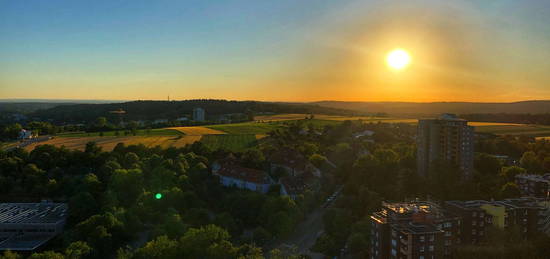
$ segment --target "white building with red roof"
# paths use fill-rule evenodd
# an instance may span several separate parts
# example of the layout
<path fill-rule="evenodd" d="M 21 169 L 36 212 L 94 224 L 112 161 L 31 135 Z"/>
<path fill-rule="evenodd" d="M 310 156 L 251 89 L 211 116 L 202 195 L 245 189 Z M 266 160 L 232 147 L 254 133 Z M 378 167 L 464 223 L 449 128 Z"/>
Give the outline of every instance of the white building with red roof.
<path fill-rule="evenodd" d="M 220 180 L 220 184 L 230 187 L 236 187 L 242 189 L 246 189 L 263 193 L 267 193 L 270 187 L 274 182 L 266 172 L 260 170 L 249 168 L 242 167 L 233 162 L 223 161 L 225 162 L 217 162 L 213 163 L 212 168 L 212 173 L 218 176 Z"/>

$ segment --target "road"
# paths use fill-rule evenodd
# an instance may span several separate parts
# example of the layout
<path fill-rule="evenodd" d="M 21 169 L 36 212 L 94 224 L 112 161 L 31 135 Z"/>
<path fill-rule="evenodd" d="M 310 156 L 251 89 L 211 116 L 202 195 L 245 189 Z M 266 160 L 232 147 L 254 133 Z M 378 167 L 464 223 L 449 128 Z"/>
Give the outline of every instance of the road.
<path fill-rule="evenodd" d="M 270 247 L 275 248 L 296 247 L 298 253 L 308 255 L 315 259 L 325 258 L 323 254 L 313 252 L 308 249 L 314 245 L 317 238 L 319 236 L 324 232 L 323 216 L 327 209 L 331 207 L 334 201 L 327 203 L 328 206 L 321 206 L 310 213 L 305 220 L 297 225 L 294 232 L 288 236 L 285 240 L 279 240 L 273 245 Z M 334 194 L 336 200 L 340 193 L 342 188 L 340 186 Z"/>
<path fill-rule="evenodd" d="M 19 143 L 12 147 L 6 148 L 5 152 L 6 151 L 10 151 L 16 148 L 23 148 L 27 146 L 28 145 L 35 143 L 43 142 L 48 140 L 51 139 L 51 136 L 41 136 L 32 139 L 21 141 Z"/>

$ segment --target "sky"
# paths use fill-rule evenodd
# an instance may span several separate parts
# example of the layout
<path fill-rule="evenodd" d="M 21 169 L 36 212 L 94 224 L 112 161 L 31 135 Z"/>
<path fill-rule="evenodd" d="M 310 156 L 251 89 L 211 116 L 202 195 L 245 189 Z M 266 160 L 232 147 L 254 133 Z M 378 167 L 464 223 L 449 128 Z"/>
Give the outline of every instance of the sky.
<path fill-rule="evenodd" d="M 211 98 L 218 99 L 275 101 L 309 101 L 330 100 L 353 101 L 408 101 L 421 102 L 444 101 L 502 102 L 550 99 L 550 1 L 540 0 L 466 0 L 458 1 L 422 0 L 338 0 L 290 0 L 262 1 L 252 0 L 142 1 L 0 0 L 0 98 L 150 100 Z M 385 65 L 385 55 L 394 48 L 403 48 L 412 56 L 412 62 L 405 70 L 395 71 Z"/>

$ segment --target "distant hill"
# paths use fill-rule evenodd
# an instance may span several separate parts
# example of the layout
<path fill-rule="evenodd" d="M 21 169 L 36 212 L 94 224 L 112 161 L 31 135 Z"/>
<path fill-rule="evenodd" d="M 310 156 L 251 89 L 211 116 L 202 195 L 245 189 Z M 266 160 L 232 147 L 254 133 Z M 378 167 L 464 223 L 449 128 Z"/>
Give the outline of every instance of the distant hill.
<path fill-rule="evenodd" d="M 526 101 L 506 103 L 486 103 L 464 102 L 433 102 L 427 103 L 405 102 L 354 102 L 332 101 L 323 101 L 311 103 L 321 106 L 334 108 L 351 110 L 368 113 L 377 113 L 381 112 L 393 115 L 409 116 L 422 115 L 431 115 L 443 113 L 470 114 L 481 113 L 485 114 L 500 113 L 505 113 L 524 114 L 529 113 L 533 114 L 550 113 L 550 100 L 538 100 L 536 101 Z"/>
<path fill-rule="evenodd" d="M 121 109 L 125 111 L 124 120 L 144 120 L 167 119 L 175 119 L 192 113 L 192 109 L 199 107 L 205 109 L 207 116 L 235 113 L 245 113 L 249 112 L 258 113 L 262 112 L 283 113 L 308 113 L 335 115 L 348 115 L 354 112 L 339 108 L 325 107 L 314 104 L 301 104 L 275 103 L 252 101 L 203 100 L 185 100 L 183 101 L 135 101 L 120 103 L 98 104 L 82 104 L 62 105 L 42 110 L 38 110 L 30 114 L 29 117 L 63 123 L 82 123 L 92 121 L 101 116 L 114 120 L 117 115 L 109 113 L 113 111 Z"/>
<path fill-rule="evenodd" d="M 74 99 L 76 100 L 68 99 L 0 99 L 0 113 L 22 113 L 24 114 L 33 112 L 37 110 L 43 109 L 47 109 L 62 105 L 82 104 L 105 103 L 121 102 L 122 101 L 102 100 L 82 100 Z"/>
<path fill-rule="evenodd" d="M 0 113 L 21 113 L 25 114 L 33 112 L 37 110 L 53 108 L 54 107 L 64 105 L 71 105 L 75 103 L 69 103 L 47 102 L 0 102 Z"/>

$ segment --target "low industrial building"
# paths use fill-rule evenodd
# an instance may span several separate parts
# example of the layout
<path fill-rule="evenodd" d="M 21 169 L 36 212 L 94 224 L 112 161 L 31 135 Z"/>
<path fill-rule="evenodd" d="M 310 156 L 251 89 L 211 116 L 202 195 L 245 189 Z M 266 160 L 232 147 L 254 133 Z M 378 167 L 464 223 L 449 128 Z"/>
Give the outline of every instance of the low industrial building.
<path fill-rule="evenodd" d="M 68 212 L 68 207 L 66 203 L 56 203 L 43 201 L 39 203 L 0 203 L 0 250 L 23 251 L 31 251 L 41 246 L 57 235 L 61 233 L 65 224 Z"/>

